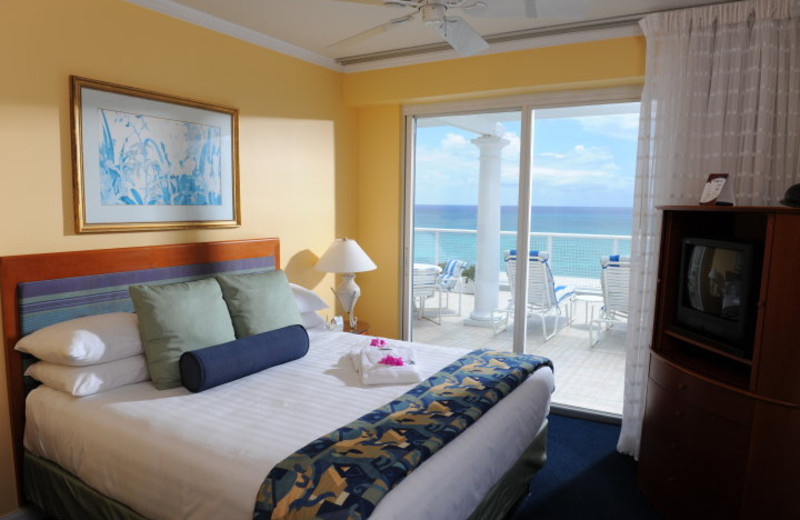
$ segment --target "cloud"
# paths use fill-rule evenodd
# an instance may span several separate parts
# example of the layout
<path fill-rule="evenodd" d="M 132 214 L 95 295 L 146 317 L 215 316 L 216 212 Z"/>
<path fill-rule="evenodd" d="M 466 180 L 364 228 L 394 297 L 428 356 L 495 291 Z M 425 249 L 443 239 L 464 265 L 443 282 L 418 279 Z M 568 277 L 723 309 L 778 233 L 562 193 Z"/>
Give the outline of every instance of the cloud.
<path fill-rule="evenodd" d="M 603 168 L 571 169 L 564 169 L 548 167 L 534 167 L 532 182 L 532 204 L 537 205 L 580 206 L 623 206 L 630 205 L 633 189 L 633 176 L 624 176 L 612 170 Z"/>
<path fill-rule="evenodd" d="M 633 172 L 621 166 L 611 149 L 605 146 L 577 144 L 565 152 L 548 151 L 536 154 L 533 161 L 533 202 L 537 205 L 565 205 L 610 206 L 631 204 L 633 185 Z M 452 131 L 439 134 L 436 139 L 418 139 L 415 156 L 416 176 L 415 184 L 416 204 L 477 204 L 479 190 L 480 150 L 471 142 L 473 135 Z M 502 149 L 501 176 L 502 199 L 504 204 L 516 204 L 519 180 L 520 135 L 506 131 L 503 136 L 510 143 Z M 594 120 L 594 128 L 601 128 L 601 124 Z M 603 119 L 597 117 L 583 119 Z"/>
<path fill-rule="evenodd" d="M 465 192 L 461 198 L 466 203 L 474 203 L 477 199 L 480 163 L 480 149 L 471 142 L 471 138 L 462 134 L 449 132 L 431 146 L 418 142 L 416 153 L 417 185 L 418 197 L 428 198 L 441 197 L 452 199 L 452 196 L 443 194 L 443 189 Z M 505 132 L 502 137 L 509 142 L 501 150 L 501 183 L 518 183 L 519 171 L 520 136 L 512 132 Z"/>
<path fill-rule="evenodd" d="M 625 113 L 627 114 L 604 115 L 581 117 L 574 118 L 581 126 L 584 131 L 602 135 L 608 137 L 630 141 L 635 141 L 638 139 L 639 117 L 639 113 Z"/>
<path fill-rule="evenodd" d="M 503 150 L 503 156 L 512 156 L 516 157 L 518 162 L 519 155 L 521 148 L 521 139 L 518 134 L 506 131 L 502 137 L 510 142 Z"/>
<path fill-rule="evenodd" d="M 533 183 L 546 183 L 552 186 L 581 185 L 591 185 L 602 184 L 610 187 L 624 185 L 628 183 L 626 179 L 617 174 L 612 170 L 600 168 L 580 169 L 566 169 L 547 167 L 538 167 L 534 166 L 533 173 Z"/>
<path fill-rule="evenodd" d="M 613 162 L 615 158 L 613 153 L 609 149 L 604 147 L 594 146 L 587 147 L 583 145 L 575 145 L 573 149 L 566 153 L 545 152 L 536 155 L 534 162 L 534 167 L 538 161 L 546 165 L 551 164 L 558 164 L 563 167 L 570 167 L 576 165 L 596 164 L 603 162 Z"/>
<path fill-rule="evenodd" d="M 534 197 L 540 199 L 543 192 L 553 201 L 562 200 L 567 201 L 570 197 L 566 190 L 590 193 L 604 193 L 606 197 L 611 196 L 618 198 L 613 192 L 632 193 L 632 175 L 628 175 L 615 161 L 614 155 L 607 147 L 576 145 L 566 153 L 547 152 L 536 155 L 533 162 L 533 177 L 532 181 Z"/>
<path fill-rule="evenodd" d="M 510 142 L 502 149 L 501 175 L 501 184 L 519 183 L 519 178 L 520 152 L 521 146 L 520 136 L 514 133 L 509 132 L 505 132 L 503 138 Z"/>
<path fill-rule="evenodd" d="M 443 149 L 452 151 L 463 150 L 469 147 L 474 147 L 467 139 L 464 135 L 452 133 L 447 133 L 440 143 Z"/>
<path fill-rule="evenodd" d="M 474 204 L 477 200 L 479 168 L 479 155 L 478 150 L 465 135 L 449 132 L 439 139 L 426 142 L 418 142 L 415 155 L 416 176 L 415 183 L 416 203 L 421 204 Z"/>
<path fill-rule="evenodd" d="M 422 164 L 437 163 L 442 161 L 453 160 L 474 163 L 476 158 L 479 156 L 477 147 L 472 144 L 466 136 L 454 133 L 447 133 L 437 142 L 417 142 L 416 153 L 417 162 Z"/>
<path fill-rule="evenodd" d="M 539 157 L 546 158 L 563 159 L 565 159 L 569 156 L 566 154 L 560 154 L 553 152 L 545 152 L 539 154 Z"/>

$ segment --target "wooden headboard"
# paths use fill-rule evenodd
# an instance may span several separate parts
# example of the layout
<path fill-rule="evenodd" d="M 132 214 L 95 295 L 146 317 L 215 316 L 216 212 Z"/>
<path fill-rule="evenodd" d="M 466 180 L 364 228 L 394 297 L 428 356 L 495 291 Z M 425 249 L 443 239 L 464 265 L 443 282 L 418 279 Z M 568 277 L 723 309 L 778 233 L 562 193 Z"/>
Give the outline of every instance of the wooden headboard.
<path fill-rule="evenodd" d="M 134 279 L 139 283 L 193 279 L 212 275 L 216 272 L 247 269 L 260 270 L 280 268 L 280 244 L 277 238 L 197 243 L 0 257 L 0 307 L 2 314 L 4 349 L 7 377 L 12 439 L 19 500 L 24 503 L 22 480 L 23 440 L 25 417 L 25 384 L 23 374 L 23 356 L 13 348 L 21 336 L 50 323 L 74 317 L 124 310 L 129 303 L 124 280 Z M 48 307 L 46 293 L 55 295 Z M 31 303 L 23 303 L 26 291 Z M 250 259 L 256 262 L 241 262 Z"/>

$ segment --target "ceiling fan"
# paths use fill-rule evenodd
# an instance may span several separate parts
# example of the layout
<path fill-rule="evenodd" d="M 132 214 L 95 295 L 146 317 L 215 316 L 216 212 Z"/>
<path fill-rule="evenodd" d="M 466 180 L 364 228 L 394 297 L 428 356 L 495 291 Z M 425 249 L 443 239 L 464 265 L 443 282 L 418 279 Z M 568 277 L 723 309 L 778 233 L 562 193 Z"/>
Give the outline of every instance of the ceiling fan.
<path fill-rule="evenodd" d="M 329 47 L 337 47 L 348 46 L 402 26 L 419 18 L 424 23 L 437 29 L 442 38 L 462 56 L 469 56 L 485 50 L 489 45 L 478 32 L 461 17 L 453 13 L 458 10 L 464 15 L 478 17 L 565 19 L 584 18 L 590 0 L 338 0 L 399 8 L 414 9 L 411 13 L 400 17 L 394 18 L 383 24 L 369 29 L 329 45 Z"/>

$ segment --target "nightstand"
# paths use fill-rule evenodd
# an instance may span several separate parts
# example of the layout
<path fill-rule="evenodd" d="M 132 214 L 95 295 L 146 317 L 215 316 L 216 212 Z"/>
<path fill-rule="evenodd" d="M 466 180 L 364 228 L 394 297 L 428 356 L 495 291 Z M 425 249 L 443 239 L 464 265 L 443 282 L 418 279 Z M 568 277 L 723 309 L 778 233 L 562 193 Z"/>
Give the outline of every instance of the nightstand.
<path fill-rule="evenodd" d="M 356 324 L 357 325 L 353 328 L 350 327 L 349 320 L 345 320 L 344 327 L 344 332 L 362 335 L 368 334 L 370 326 L 370 324 L 363 320 L 359 319 Z"/>

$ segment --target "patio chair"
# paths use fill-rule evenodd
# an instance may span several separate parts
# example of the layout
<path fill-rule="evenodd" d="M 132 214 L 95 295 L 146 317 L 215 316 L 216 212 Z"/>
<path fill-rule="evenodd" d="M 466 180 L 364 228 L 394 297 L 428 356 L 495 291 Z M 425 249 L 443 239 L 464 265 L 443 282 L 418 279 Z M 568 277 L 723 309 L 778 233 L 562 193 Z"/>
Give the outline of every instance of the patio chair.
<path fill-rule="evenodd" d="M 526 309 L 526 316 L 539 315 L 541 319 L 544 341 L 548 341 L 559 332 L 558 319 L 562 312 L 561 308 L 563 303 L 567 321 L 564 326 L 572 325 L 572 301 L 576 295 L 575 290 L 566 285 L 556 285 L 548 262 L 549 258 L 549 251 L 529 251 L 528 264 L 528 295 Z M 517 257 L 516 250 L 510 250 L 505 255 L 505 264 L 512 296 L 506 309 L 493 313 L 493 322 L 496 335 L 508 326 L 508 319 L 514 308 L 514 288 L 516 284 L 516 265 Z M 555 322 L 552 330 L 548 331 L 546 318 L 550 315 L 555 315 Z M 498 314 L 506 316 L 496 320 Z"/>
<path fill-rule="evenodd" d="M 445 265 L 441 273 L 437 279 L 437 283 L 446 297 L 445 307 L 449 309 L 449 294 L 457 289 L 458 295 L 458 314 L 460 317 L 462 310 L 462 299 L 463 285 L 462 272 L 468 264 L 464 261 L 451 259 Z"/>
<path fill-rule="evenodd" d="M 418 315 L 418 319 L 427 319 L 441 326 L 442 304 L 442 293 L 441 288 L 438 283 L 439 271 L 435 265 L 433 269 L 414 269 L 412 279 L 412 294 Z M 425 308 L 426 300 L 438 295 L 437 320 L 425 316 Z"/>
<path fill-rule="evenodd" d="M 630 269 L 630 256 L 612 255 L 601 257 L 601 286 L 603 301 L 603 305 L 600 310 L 599 317 L 592 320 L 589 327 L 590 348 L 599 343 L 600 333 L 603 329 L 607 330 L 617 323 L 627 322 Z M 597 329 L 597 336 L 595 339 L 595 325 Z"/>

